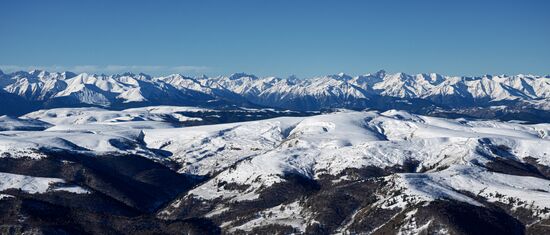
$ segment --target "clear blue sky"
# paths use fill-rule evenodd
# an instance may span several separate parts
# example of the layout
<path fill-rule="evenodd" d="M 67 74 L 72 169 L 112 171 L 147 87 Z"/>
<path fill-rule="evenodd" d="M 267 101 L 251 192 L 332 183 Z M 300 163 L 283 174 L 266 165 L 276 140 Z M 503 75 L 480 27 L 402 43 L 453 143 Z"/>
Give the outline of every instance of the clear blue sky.
<path fill-rule="evenodd" d="M 0 5 L 0 68 L 5 71 L 34 68 L 112 73 L 126 71 L 166 74 L 177 72 L 189 75 L 201 74 L 214 75 L 248 72 L 263 76 L 271 75 L 285 77 L 295 73 L 299 78 L 343 72 L 356 75 L 384 69 L 390 72 L 435 72 L 450 75 L 513 74 L 523 73 L 550 74 L 550 1 L 541 0 L 493 1 L 470 0 L 462 1 L 439 0 L 397 1 L 346 1 L 254 0 L 184 1 L 60 0 L 1 0 Z"/>

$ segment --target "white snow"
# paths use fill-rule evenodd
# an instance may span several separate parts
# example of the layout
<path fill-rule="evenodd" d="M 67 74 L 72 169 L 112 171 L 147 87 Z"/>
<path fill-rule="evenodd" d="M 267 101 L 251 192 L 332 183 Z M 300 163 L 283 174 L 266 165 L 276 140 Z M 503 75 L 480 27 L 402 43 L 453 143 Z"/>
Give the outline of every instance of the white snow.
<path fill-rule="evenodd" d="M 97 153 L 120 152 L 155 157 L 155 150 L 163 150 L 170 153 L 172 159 L 180 164 L 179 172 L 213 177 L 189 192 L 186 196 L 208 200 L 219 198 L 232 202 L 255 200 L 265 188 L 285 181 L 285 175 L 291 173 L 318 180 L 326 175 L 341 176 L 337 181 L 356 180 L 348 175 L 341 175 L 347 168 L 360 168 L 368 166 L 384 168 L 402 165 L 408 162 L 419 162 L 413 173 L 394 175 L 386 179 L 410 198 L 382 198 L 379 205 L 385 208 L 406 207 L 408 203 L 420 203 L 435 200 L 456 200 L 482 207 L 484 203 L 463 193 L 468 191 L 489 201 L 514 202 L 514 207 L 530 206 L 541 217 L 547 216 L 541 211 L 550 206 L 546 199 L 550 197 L 550 181 L 532 177 L 508 175 L 490 172 L 482 167 L 494 158 L 508 158 L 520 162 L 530 156 L 539 164 L 550 166 L 550 124 L 529 124 L 491 120 L 477 121 L 429 117 L 393 110 L 380 113 L 373 111 L 358 112 L 342 110 L 334 113 L 305 117 L 283 117 L 256 121 L 200 126 L 174 128 L 168 120 L 192 120 L 177 112 L 200 112 L 204 109 L 189 107 L 160 106 L 114 111 L 92 108 L 41 110 L 24 116 L 27 120 L 36 119 L 53 124 L 48 129 L 41 131 L 0 131 L 0 153 L 2 157 L 43 157 L 38 150 L 42 147 Z M 246 229 L 266 223 L 261 216 Z M 227 208 L 222 205 L 209 214 L 223 213 Z M 497 147 L 509 155 L 498 155 L 493 152 Z M 229 190 L 222 186 L 227 184 L 239 186 Z M 78 190 L 71 187 L 64 187 L 66 191 Z M 36 187 L 43 191 L 50 187 Z"/>
<path fill-rule="evenodd" d="M 0 86 L 4 91 L 18 95 L 30 100 L 46 101 L 55 98 L 70 98 L 83 103 L 105 106 L 122 101 L 122 103 L 153 101 L 168 97 L 174 99 L 178 97 L 176 93 L 187 94 L 190 90 L 207 96 L 227 95 L 232 96 L 239 95 L 251 101 L 270 106 L 292 102 L 294 100 L 312 97 L 318 100 L 332 100 L 331 104 L 353 100 L 365 100 L 374 95 L 378 95 L 405 98 L 454 97 L 493 101 L 518 100 L 531 107 L 546 110 L 550 110 L 550 76 L 521 75 L 505 76 L 506 75 L 470 77 L 443 76 L 435 73 L 410 75 L 402 73 L 388 74 L 384 71 L 354 77 L 341 73 L 341 74 L 301 79 L 291 78 L 262 77 L 246 74 L 235 74 L 228 76 L 190 78 L 177 74 L 167 76 L 153 77 L 141 74 L 101 75 L 83 73 L 76 75 L 64 73 L 51 73 L 44 71 L 30 71 L 3 75 L 4 82 Z M 397 102 L 410 103 L 406 99 Z"/>
<path fill-rule="evenodd" d="M 89 191 L 81 187 L 73 185 L 65 186 L 66 182 L 62 179 L 54 178 L 40 177 L 36 177 L 16 174 L 6 173 L 0 172 L 0 191 L 4 191 L 10 189 L 18 189 L 31 194 L 41 193 L 45 193 L 51 191 L 63 191 L 80 194 L 85 193 L 90 193 Z M 55 184 L 61 184 L 64 186 L 55 186 Z"/>
<path fill-rule="evenodd" d="M 424 224 L 419 226 L 419 225 L 414 216 L 417 212 L 417 209 L 413 209 L 415 210 L 410 211 L 405 214 L 405 220 L 404 218 L 405 223 L 399 228 L 398 235 L 414 235 L 419 234 L 426 233 L 425 231 L 432 222 L 432 220 L 430 220 Z M 441 232 L 439 233 L 435 233 L 438 234 L 446 234 L 445 232 Z"/>
<path fill-rule="evenodd" d="M 6 194 L 0 194 L 0 200 L 2 200 L 8 198 L 14 198 L 14 196 Z"/>
<path fill-rule="evenodd" d="M 35 120 L 29 120 L 10 117 L 3 115 L 5 116 L 0 116 L 0 131 L 26 130 L 32 131 L 33 130 L 42 130 L 52 126 L 52 125 L 48 123 Z"/>
<path fill-rule="evenodd" d="M 296 229 L 301 232 L 305 232 L 306 227 L 308 226 L 307 217 L 308 216 L 303 214 L 305 213 L 298 201 L 288 204 L 284 204 L 258 212 L 257 217 L 239 226 L 233 227 L 228 231 L 244 230 L 242 231 L 251 231 L 255 227 L 263 226 L 272 224 L 285 225 L 290 226 Z M 231 224 L 225 224 L 226 227 Z"/>
<path fill-rule="evenodd" d="M 27 119 L 34 119 L 57 125 L 64 124 L 89 124 L 93 123 L 102 124 L 112 124 L 122 122 L 153 121 L 162 122 L 167 122 L 173 119 L 183 122 L 190 121 L 200 121 L 200 118 L 187 117 L 176 112 L 197 112 L 206 111 L 209 109 L 204 109 L 192 107 L 164 106 L 153 106 L 151 107 L 135 108 L 118 111 L 107 110 L 99 108 L 59 108 L 55 109 L 41 110 L 24 115 L 22 118 Z"/>
<path fill-rule="evenodd" d="M 277 118 L 269 120 L 223 125 L 183 128 L 159 138 L 164 131 L 156 130 L 146 131 L 146 141 L 149 146 L 166 146 L 162 149 L 175 152 L 174 157 L 190 164 L 183 164 L 182 172 L 197 172 L 205 174 L 219 173 L 213 179 L 188 193 L 202 199 L 224 198 L 232 201 L 251 200 L 256 199 L 260 190 L 275 183 L 283 182 L 285 173 L 296 173 L 312 178 L 320 177 L 324 174 L 337 175 L 347 168 L 360 168 L 366 166 L 373 166 L 383 168 L 402 164 L 413 159 L 421 164 L 416 170 L 436 171 L 442 168 L 457 165 L 472 167 L 472 162 L 484 164 L 490 160 L 485 156 L 492 155 L 488 142 L 492 146 L 507 146 L 510 152 L 519 158 L 533 157 L 541 164 L 549 165 L 550 141 L 547 137 L 541 137 L 540 132 L 547 132 L 550 126 L 545 124 L 531 125 L 493 121 L 471 121 L 434 118 L 393 111 L 380 114 L 373 112 L 352 112 L 348 111 L 309 117 L 289 118 Z M 447 197 L 477 205 L 481 204 L 455 191 L 452 185 L 434 184 L 426 184 L 410 193 L 426 199 L 434 196 L 421 193 L 435 191 L 441 194 L 434 197 Z M 220 182 L 235 183 L 246 187 L 240 190 L 226 190 L 218 186 Z M 424 177 L 419 174 L 410 174 L 403 183 L 413 191 L 415 177 Z M 274 137 L 265 142 L 266 133 Z M 239 161 L 234 168 L 225 167 Z M 429 182 L 424 178 L 418 178 L 419 182 Z M 262 149 L 257 152 L 248 150 L 253 148 Z M 247 130 L 241 133 L 235 130 Z M 198 149 L 191 151 L 183 150 Z"/>

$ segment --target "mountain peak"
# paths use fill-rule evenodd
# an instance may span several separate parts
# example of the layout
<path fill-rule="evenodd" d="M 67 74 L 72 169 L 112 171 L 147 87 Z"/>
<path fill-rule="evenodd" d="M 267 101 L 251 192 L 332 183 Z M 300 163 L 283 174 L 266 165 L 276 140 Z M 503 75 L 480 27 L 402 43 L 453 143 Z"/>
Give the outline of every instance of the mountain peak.
<path fill-rule="evenodd" d="M 255 75 L 249 74 L 242 72 L 240 73 L 236 73 L 232 74 L 229 78 L 231 80 L 237 80 L 242 78 L 247 77 L 254 79 L 258 79 L 257 78 Z"/>
<path fill-rule="evenodd" d="M 125 72 L 119 75 L 124 76 L 134 77 L 136 75 L 134 73 L 130 72 Z"/>
<path fill-rule="evenodd" d="M 374 102 L 364 102 L 368 100 L 402 98 L 413 98 L 426 101 L 429 105 L 451 107 L 475 107 L 483 105 L 492 105 L 488 102 L 498 101 L 519 100 L 533 109 L 550 110 L 550 106 L 541 101 L 550 99 L 550 89 L 548 77 L 524 75 L 527 79 L 521 79 L 517 76 L 487 76 L 470 78 L 466 77 L 447 77 L 434 73 L 425 73 L 410 75 L 403 73 L 388 74 L 383 70 L 370 74 L 353 77 L 344 73 L 299 79 L 294 76 L 284 79 L 272 77 L 259 77 L 245 73 L 235 73 L 230 76 L 208 77 L 186 77 L 180 74 L 152 77 L 143 73 L 136 75 L 132 73 L 109 75 L 99 75 L 83 73 L 77 75 L 70 72 L 57 73 L 36 70 L 29 72 L 21 71 L 2 76 L 1 90 L 20 96 L 32 101 L 49 102 L 54 98 L 69 96 L 82 103 L 100 101 L 104 103 L 130 102 L 134 105 L 139 106 L 136 102 L 155 104 L 188 104 L 195 101 L 208 103 L 200 99 L 226 99 L 228 103 L 250 102 L 257 105 L 298 110 L 316 110 L 327 107 L 334 108 L 350 108 L 359 109 L 376 107 L 384 109 L 394 105 Z M 474 99 L 484 99 L 483 103 L 474 102 Z M 54 102 L 65 102 L 62 98 Z M 186 101 L 180 97 L 190 97 Z M 410 108 L 404 105 L 402 109 Z"/>
<path fill-rule="evenodd" d="M 77 76 L 78 75 L 74 73 L 69 71 L 65 71 L 62 73 L 61 74 L 65 79 L 70 78 Z"/>
<path fill-rule="evenodd" d="M 44 70 L 36 69 L 33 70 L 32 69 L 29 73 L 30 75 L 37 76 L 41 77 L 46 75 L 50 73 Z"/>
<path fill-rule="evenodd" d="M 207 75 L 203 74 L 194 78 L 198 79 L 196 80 L 205 80 L 209 78 Z"/>
<path fill-rule="evenodd" d="M 380 70 L 373 74 L 373 75 L 377 77 L 382 78 L 386 76 L 386 71 L 382 69 Z"/>
<path fill-rule="evenodd" d="M 138 76 L 147 80 L 151 80 L 152 78 L 153 77 L 148 74 L 144 73 L 139 73 Z"/>
<path fill-rule="evenodd" d="M 342 72 L 340 73 L 339 73 L 335 75 L 331 75 L 327 76 L 327 77 L 337 80 L 346 81 L 350 81 L 348 80 L 354 79 L 352 77 Z"/>
<path fill-rule="evenodd" d="M 289 76 L 288 77 L 287 79 L 291 80 L 295 80 L 300 79 L 295 75 L 293 74 Z"/>

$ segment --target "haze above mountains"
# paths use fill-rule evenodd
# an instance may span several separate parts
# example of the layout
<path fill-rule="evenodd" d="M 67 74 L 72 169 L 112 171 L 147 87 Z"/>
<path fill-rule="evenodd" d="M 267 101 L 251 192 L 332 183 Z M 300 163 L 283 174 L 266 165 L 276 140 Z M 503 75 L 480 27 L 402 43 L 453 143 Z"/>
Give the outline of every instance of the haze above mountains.
<path fill-rule="evenodd" d="M 157 105 L 189 105 L 212 108 L 242 107 L 288 109 L 298 111 L 315 111 L 338 108 L 359 110 L 368 109 L 386 110 L 393 109 L 400 109 L 419 114 L 455 116 L 456 115 L 488 118 L 515 119 L 538 122 L 543 121 L 550 109 L 550 76 L 524 75 L 487 75 L 479 77 L 454 77 L 431 73 L 411 75 L 403 73 L 389 74 L 382 70 L 375 73 L 352 77 L 344 73 L 303 79 L 294 78 L 258 77 L 250 74 L 238 73 L 229 76 L 207 77 L 188 77 L 178 74 L 154 77 L 142 73 L 138 74 L 127 73 L 110 75 L 64 73 L 34 70 L 29 72 L 21 71 L 7 74 L 0 71 L 0 114 L 19 115 L 44 108 L 96 106 L 111 109 L 119 109 Z"/>

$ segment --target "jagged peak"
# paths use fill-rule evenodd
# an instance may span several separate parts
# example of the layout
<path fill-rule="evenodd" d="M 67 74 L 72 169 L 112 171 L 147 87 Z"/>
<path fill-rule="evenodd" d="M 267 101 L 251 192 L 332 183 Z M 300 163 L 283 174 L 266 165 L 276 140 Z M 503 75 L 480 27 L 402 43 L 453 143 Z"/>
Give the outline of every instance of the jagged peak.
<path fill-rule="evenodd" d="M 423 79 L 433 83 L 438 83 L 443 81 L 444 79 L 445 78 L 441 75 L 436 73 L 422 73 L 420 74 L 415 75 L 418 76 L 416 77 L 421 76 L 422 78 Z"/>
<path fill-rule="evenodd" d="M 13 72 L 9 75 L 12 76 L 28 76 L 30 75 L 29 72 L 25 71 L 17 71 Z"/>
<path fill-rule="evenodd" d="M 203 74 L 195 77 L 197 80 L 206 80 L 210 78 L 207 76 L 208 75 Z"/>
<path fill-rule="evenodd" d="M 437 73 L 433 73 L 433 72 L 428 75 L 431 77 L 435 77 L 435 78 L 439 77 L 443 77 L 443 75 Z"/>
<path fill-rule="evenodd" d="M 329 75 L 326 77 L 331 78 L 337 80 L 344 81 L 348 81 L 353 79 L 354 78 L 342 72 L 341 73 L 334 75 Z"/>
<path fill-rule="evenodd" d="M 27 73 L 32 74 L 38 74 L 44 71 L 45 70 L 36 69 L 32 69 L 34 70 L 31 70 Z"/>
<path fill-rule="evenodd" d="M 296 76 L 297 75 L 292 74 L 286 78 L 289 80 L 296 80 L 300 78 Z"/>
<path fill-rule="evenodd" d="M 492 76 L 494 75 L 486 74 L 482 76 L 482 78 L 491 79 L 494 77 Z"/>
<path fill-rule="evenodd" d="M 6 76 L 2 84 L 4 90 L 23 96 L 40 94 L 42 98 L 58 91 L 65 81 L 70 86 L 82 84 L 91 84 L 112 95 L 121 93 L 142 86 L 153 89 L 173 89 L 177 89 L 184 92 L 195 91 L 223 98 L 220 94 L 226 95 L 228 90 L 244 97 L 238 98 L 247 99 L 253 96 L 254 99 L 265 99 L 257 96 L 264 95 L 272 100 L 261 101 L 274 106 L 273 99 L 286 99 L 309 95 L 320 98 L 324 96 L 345 97 L 358 97 L 362 99 L 378 95 L 392 97 L 404 97 L 425 99 L 437 95 L 445 96 L 458 95 L 465 97 L 475 97 L 488 98 L 496 100 L 509 100 L 524 93 L 529 94 L 521 98 L 527 100 L 550 97 L 546 80 L 540 76 L 531 77 L 521 84 L 518 79 L 522 75 L 509 77 L 487 76 L 470 78 L 466 77 L 447 77 L 434 73 L 425 73 L 410 75 L 403 73 L 387 74 L 383 69 L 373 74 L 352 77 L 344 73 L 300 79 L 294 76 L 284 79 L 273 77 L 264 77 L 258 78 L 254 75 L 243 73 L 235 73 L 230 76 L 208 77 L 204 75 L 200 77 L 187 77 L 181 74 L 176 74 L 152 78 L 148 75 L 143 73 L 136 75 L 130 72 L 108 76 L 83 73 L 76 75 L 69 72 L 58 73 L 54 72 L 43 78 L 35 75 L 46 72 L 36 70 L 29 73 L 21 71 Z M 502 92 L 486 92 L 479 86 L 486 86 L 492 89 L 500 89 L 499 84 L 504 87 Z M 345 90 L 338 90 L 342 84 L 351 84 Z M 52 80 L 65 80 L 64 82 L 52 83 Z M 169 91 L 178 96 L 178 91 Z M 536 77 L 543 82 L 533 81 Z"/>
<path fill-rule="evenodd" d="M 117 74 L 115 75 L 122 76 L 135 77 L 136 75 L 132 72 L 128 72 L 130 71 L 126 72 L 125 72 L 121 74 Z"/>
<path fill-rule="evenodd" d="M 258 79 L 259 78 L 254 75 L 250 74 L 249 74 L 242 72 L 238 73 L 236 73 L 232 74 L 229 78 L 231 80 L 237 80 L 242 78 L 247 77 L 254 79 Z"/>
<path fill-rule="evenodd" d="M 77 74 L 69 71 L 65 71 L 60 74 L 66 79 L 71 78 L 77 76 Z"/>
<path fill-rule="evenodd" d="M 387 73 L 386 72 L 386 71 L 382 69 L 378 71 L 373 74 L 373 76 L 375 76 L 381 78 L 385 77 Z"/>
<path fill-rule="evenodd" d="M 172 80 L 176 80 L 174 79 L 181 80 L 195 80 L 195 78 L 183 75 L 184 74 L 171 74 L 171 75 L 163 77 L 159 77 L 162 79 L 163 78 L 168 78 Z"/>
<path fill-rule="evenodd" d="M 49 75 L 50 73 L 44 70 L 36 69 L 29 71 L 30 76 L 31 75 L 37 77 L 43 77 Z"/>
<path fill-rule="evenodd" d="M 151 80 L 153 77 L 150 75 L 145 73 L 141 73 L 141 71 L 137 76 L 139 77 L 147 80 Z"/>
<path fill-rule="evenodd" d="M 402 80 L 407 80 L 414 77 L 402 72 L 398 72 L 398 73 L 386 75 L 384 78 L 385 80 L 388 79 L 392 80 L 394 79 L 398 79 L 404 81 Z"/>

